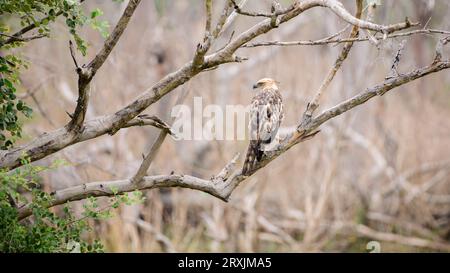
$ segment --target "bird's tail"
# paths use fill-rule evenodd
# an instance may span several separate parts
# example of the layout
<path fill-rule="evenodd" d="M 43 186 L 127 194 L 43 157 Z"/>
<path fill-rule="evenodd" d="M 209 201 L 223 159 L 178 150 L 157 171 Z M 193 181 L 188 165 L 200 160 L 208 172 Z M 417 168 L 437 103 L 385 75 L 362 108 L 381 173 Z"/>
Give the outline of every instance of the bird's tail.
<path fill-rule="evenodd" d="M 244 164 L 242 170 L 242 175 L 246 175 L 255 167 L 256 163 L 260 161 L 263 155 L 263 151 L 260 150 L 260 141 L 255 140 L 251 140 L 248 148 Z"/>

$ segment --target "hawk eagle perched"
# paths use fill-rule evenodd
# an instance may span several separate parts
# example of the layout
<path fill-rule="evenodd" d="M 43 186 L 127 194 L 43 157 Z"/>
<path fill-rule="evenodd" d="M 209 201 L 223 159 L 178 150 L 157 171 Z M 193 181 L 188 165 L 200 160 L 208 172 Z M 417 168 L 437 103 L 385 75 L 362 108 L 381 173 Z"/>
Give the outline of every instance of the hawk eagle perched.
<path fill-rule="evenodd" d="M 268 78 L 263 78 L 256 83 L 252 88 L 258 91 L 254 97 L 253 97 L 251 105 L 249 126 L 250 132 L 250 141 L 242 171 L 242 175 L 247 175 L 263 157 L 265 146 L 269 145 L 275 138 L 283 118 L 283 109 L 282 98 L 275 80 Z"/>

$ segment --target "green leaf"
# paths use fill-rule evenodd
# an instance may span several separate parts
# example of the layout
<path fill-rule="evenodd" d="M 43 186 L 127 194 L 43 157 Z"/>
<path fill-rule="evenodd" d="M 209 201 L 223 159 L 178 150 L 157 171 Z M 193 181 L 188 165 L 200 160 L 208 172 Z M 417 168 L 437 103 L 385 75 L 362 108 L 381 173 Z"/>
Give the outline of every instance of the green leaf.
<path fill-rule="evenodd" d="M 108 21 L 95 21 L 91 23 L 91 27 L 96 30 L 99 31 L 103 38 L 107 38 L 109 35 L 109 28 L 110 26 Z"/>
<path fill-rule="evenodd" d="M 91 19 L 93 19 L 99 16 L 102 16 L 103 15 L 103 11 L 98 8 L 94 9 L 96 10 L 91 11 L 90 16 Z"/>

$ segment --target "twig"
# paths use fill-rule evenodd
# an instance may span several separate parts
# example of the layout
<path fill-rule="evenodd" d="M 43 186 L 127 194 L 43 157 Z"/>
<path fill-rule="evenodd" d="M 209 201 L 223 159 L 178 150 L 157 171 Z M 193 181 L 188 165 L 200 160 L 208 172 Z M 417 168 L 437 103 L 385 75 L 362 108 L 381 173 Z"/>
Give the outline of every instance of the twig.
<path fill-rule="evenodd" d="M 374 22 L 373 21 L 375 15 L 375 11 L 377 6 L 377 3 L 374 1 L 368 5 L 367 10 L 366 21 L 370 22 Z M 374 45 L 375 47 L 379 48 L 379 42 L 377 38 L 368 30 L 365 30 L 366 33 L 368 38 L 368 41 Z"/>
<path fill-rule="evenodd" d="M 18 41 L 27 41 L 39 38 L 45 37 L 45 35 L 42 35 L 42 37 L 38 37 L 41 35 L 34 36 L 30 36 L 34 38 L 30 40 L 30 37 L 26 38 L 23 38 L 22 35 L 34 29 L 39 25 L 43 25 L 41 24 L 45 21 L 47 21 L 50 19 L 50 15 L 40 20 L 38 24 L 36 23 L 32 23 L 29 25 L 16 32 L 12 35 L 6 41 L 0 42 L 0 47 L 4 46 L 4 45 Z M 63 14 L 63 10 L 59 11 L 55 14 L 55 18 Z M 80 0 L 80 4 L 84 2 L 86 0 Z"/>
<path fill-rule="evenodd" d="M 369 41 L 368 37 L 351 38 L 347 38 L 327 39 L 328 37 L 323 39 L 312 41 L 313 40 L 305 41 L 286 41 L 288 42 L 272 41 L 260 42 L 250 43 L 243 46 L 247 48 L 265 46 L 310 46 L 331 44 L 335 44 L 351 42 L 360 42 Z M 421 29 L 402 33 L 391 34 L 386 37 L 388 39 L 409 36 L 417 34 L 445 34 L 450 35 L 450 31 L 439 30 L 433 29 Z M 382 39 L 381 35 L 380 37 L 375 37 L 378 39 Z"/>
<path fill-rule="evenodd" d="M 442 39 L 440 39 L 436 47 L 435 53 L 435 57 L 434 61 L 435 63 L 441 61 L 442 59 L 443 50 L 443 46 L 445 46 L 449 41 L 450 43 L 450 36 L 449 36 Z"/>
<path fill-rule="evenodd" d="M 223 181 L 227 180 L 231 173 L 234 169 L 237 163 L 237 161 L 240 155 L 240 153 L 237 153 L 232 159 L 217 175 L 212 177 L 211 180 L 214 181 Z"/>
<path fill-rule="evenodd" d="M 76 68 L 78 74 L 81 73 L 81 69 L 77 62 L 75 55 L 75 52 L 72 41 L 70 39 L 69 41 L 69 47 L 71 56 Z"/>
<path fill-rule="evenodd" d="M 399 45 L 399 47 L 394 57 L 393 64 L 392 62 L 391 68 L 390 75 L 385 78 L 388 79 L 399 75 L 398 68 L 399 63 L 405 47 L 407 39 L 403 40 L 402 41 Z"/>
<path fill-rule="evenodd" d="M 206 15 L 205 32 L 205 39 L 211 35 L 211 30 L 212 12 L 212 0 L 205 0 Z"/>
<path fill-rule="evenodd" d="M 10 38 L 6 41 L 2 43 L 0 43 L 0 47 L 6 44 L 14 42 L 28 42 L 33 40 L 38 39 L 45 37 L 48 35 L 42 34 L 26 37 L 18 37 L 9 35 L 2 33 L 0 33 L 0 36 L 8 37 Z"/>
<path fill-rule="evenodd" d="M 301 124 L 306 124 L 310 122 L 315 110 L 319 107 L 319 101 L 321 97 L 323 92 L 326 90 L 344 61 L 347 57 L 353 45 L 353 42 L 349 42 L 344 45 L 341 51 L 333 66 L 322 83 L 317 92 L 313 98 L 310 103 L 309 102 L 303 116 Z M 356 11 L 355 18 L 360 19 L 362 14 L 363 2 L 362 0 L 356 0 Z M 350 38 L 356 38 L 359 33 L 359 27 L 356 25 L 354 25 L 350 34 Z"/>
<path fill-rule="evenodd" d="M 167 130 L 170 135 L 175 136 L 174 132 L 171 130 L 170 126 L 159 118 L 155 116 L 150 116 L 146 114 L 144 114 L 136 117 L 135 119 L 131 120 L 121 128 L 126 128 L 136 126 L 152 126 L 156 128 L 158 128 L 162 130 Z"/>

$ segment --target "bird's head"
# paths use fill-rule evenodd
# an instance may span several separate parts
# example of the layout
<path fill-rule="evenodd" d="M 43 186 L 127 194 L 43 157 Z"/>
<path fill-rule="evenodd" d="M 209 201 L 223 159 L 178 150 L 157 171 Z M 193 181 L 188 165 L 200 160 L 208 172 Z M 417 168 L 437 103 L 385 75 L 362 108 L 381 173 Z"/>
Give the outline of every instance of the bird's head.
<path fill-rule="evenodd" d="M 253 89 L 260 89 L 271 88 L 278 89 L 278 86 L 279 82 L 274 80 L 275 79 L 267 78 L 262 78 L 253 85 Z"/>

